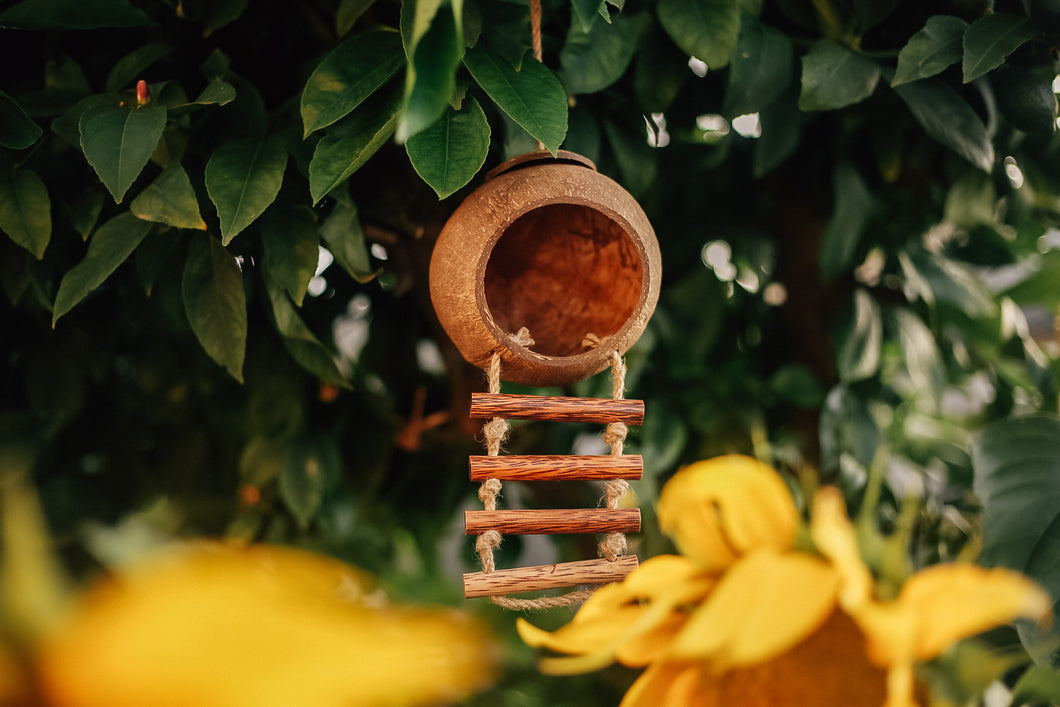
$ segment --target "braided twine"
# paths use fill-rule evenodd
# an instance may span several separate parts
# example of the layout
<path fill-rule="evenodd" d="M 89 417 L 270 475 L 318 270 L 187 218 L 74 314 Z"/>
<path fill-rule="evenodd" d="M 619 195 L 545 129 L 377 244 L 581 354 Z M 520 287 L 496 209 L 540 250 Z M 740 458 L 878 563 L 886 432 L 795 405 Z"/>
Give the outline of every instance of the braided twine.
<path fill-rule="evenodd" d="M 585 589 L 557 596 L 526 599 L 503 596 L 490 596 L 491 602 L 508 610 L 538 610 L 580 604 L 590 597 L 594 589 Z M 475 546 L 484 572 L 490 573 L 496 570 L 494 551 L 503 542 L 501 533 L 492 529 L 478 535 Z M 483 435 L 488 456 L 497 456 L 510 430 L 507 420 L 495 416 L 483 425 Z M 628 550 L 624 533 L 608 533 L 600 542 L 598 548 L 599 555 L 613 562 Z M 624 422 L 609 423 L 604 432 L 604 439 L 610 448 L 611 456 L 621 456 L 628 429 Z M 494 477 L 482 482 L 478 495 L 486 511 L 496 510 L 497 499 L 502 489 L 502 482 Z M 614 399 L 622 399 L 625 385 L 626 366 L 618 352 L 613 351 L 611 359 Z M 610 480 L 605 486 L 607 508 L 618 508 L 622 497 L 629 491 L 629 483 L 624 480 Z M 487 373 L 489 393 L 496 394 L 500 392 L 500 354 L 494 351 Z M 534 342 L 525 326 L 512 336 L 514 342 L 523 346 L 531 346 Z M 585 341 L 585 346 L 595 346 L 600 342 L 591 334 Z"/>

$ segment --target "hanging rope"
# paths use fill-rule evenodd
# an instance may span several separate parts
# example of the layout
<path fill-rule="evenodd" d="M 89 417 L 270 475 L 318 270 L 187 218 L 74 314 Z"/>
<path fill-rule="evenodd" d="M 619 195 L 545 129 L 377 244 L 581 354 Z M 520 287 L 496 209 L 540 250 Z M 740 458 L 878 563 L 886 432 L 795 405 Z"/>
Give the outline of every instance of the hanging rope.
<path fill-rule="evenodd" d="M 619 532 L 614 532 L 606 535 L 599 545 L 599 555 L 612 562 L 627 552 L 628 547 L 625 535 Z M 624 444 L 628 431 L 627 425 L 622 422 L 608 423 L 604 433 L 604 440 L 609 445 L 611 456 L 618 457 L 623 455 Z M 618 352 L 613 350 L 611 358 L 612 376 L 612 397 L 617 400 L 624 399 L 626 368 L 625 364 Z M 629 483 L 623 479 L 607 481 L 605 488 L 607 509 L 616 509 L 620 507 L 621 499 L 629 492 Z"/>
<path fill-rule="evenodd" d="M 542 17 L 541 6 L 541 0 L 530 0 L 530 14 L 532 42 L 532 49 L 534 57 L 538 62 L 543 62 L 543 56 L 541 26 Z M 541 153 L 546 149 L 544 143 L 537 139 L 536 144 L 536 150 Z"/>
<path fill-rule="evenodd" d="M 530 14 L 532 38 L 532 46 L 535 59 L 539 62 L 543 61 L 542 41 L 541 30 L 541 4 L 540 0 L 531 0 L 530 5 Z"/>

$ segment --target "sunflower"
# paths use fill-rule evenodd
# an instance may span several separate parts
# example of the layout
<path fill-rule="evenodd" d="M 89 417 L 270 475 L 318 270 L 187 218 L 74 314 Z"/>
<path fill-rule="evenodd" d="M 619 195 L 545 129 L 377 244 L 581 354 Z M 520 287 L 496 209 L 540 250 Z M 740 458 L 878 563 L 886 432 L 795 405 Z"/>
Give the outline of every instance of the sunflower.
<path fill-rule="evenodd" d="M 731 455 L 693 464 L 679 471 L 663 489 L 658 506 L 660 525 L 682 554 L 651 557 L 621 583 L 599 589 L 568 624 L 550 634 L 521 619 L 517 625 L 524 642 L 569 656 L 542 658 L 542 669 L 549 673 L 582 672 L 615 662 L 646 668 L 624 697 L 623 707 L 657 705 L 798 707 L 841 704 L 850 707 L 912 707 L 917 704 L 914 664 L 937 657 L 952 643 L 1021 617 L 1043 620 L 1050 613 L 1051 599 L 1041 588 L 1018 573 L 961 563 L 932 566 L 911 576 L 893 600 L 882 600 L 870 571 L 859 554 L 855 533 L 838 490 L 826 486 L 815 495 L 809 527 L 804 525 L 784 480 L 769 466 L 744 456 Z"/>

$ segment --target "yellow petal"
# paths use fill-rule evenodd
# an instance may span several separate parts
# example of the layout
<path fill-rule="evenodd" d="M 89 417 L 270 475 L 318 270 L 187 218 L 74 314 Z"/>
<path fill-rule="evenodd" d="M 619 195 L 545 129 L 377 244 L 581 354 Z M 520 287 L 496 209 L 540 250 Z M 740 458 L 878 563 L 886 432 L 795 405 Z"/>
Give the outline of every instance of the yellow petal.
<path fill-rule="evenodd" d="M 587 618 L 581 616 L 581 611 L 572 621 L 553 632 L 549 632 L 536 627 L 521 618 L 517 619 L 516 625 L 519 636 L 527 645 L 537 648 L 544 648 L 561 653 L 580 654 L 596 652 L 612 644 L 642 617 L 644 606 L 634 605 L 612 605 L 608 612 L 598 611 L 593 613 Z"/>
<path fill-rule="evenodd" d="M 66 707 L 286 707 L 303 704 L 318 707 L 342 707 L 353 704 L 415 705 L 454 701 L 487 683 L 492 675 L 493 649 L 480 627 L 452 611 L 373 608 L 345 600 L 359 575 L 337 561 L 288 549 L 259 547 L 248 550 L 194 547 L 134 569 L 128 576 L 102 583 L 73 607 L 68 620 L 42 642 L 38 659 L 42 687 L 51 704 Z"/>
<path fill-rule="evenodd" d="M 704 604 L 696 610 L 673 644 L 670 656 L 676 659 L 708 659 L 717 671 L 764 661 L 788 650 L 811 634 L 834 612 L 839 578 L 830 565 L 810 555 L 760 550 L 744 557 L 729 569 Z"/>
<path fill-rule="evenodd" d="M 722 568 L 731 564 L 741 555 L 757 548 L 768 547 L 784 549 L 792 546 L 799 516 L 787 487 L 777 473 L 767 465 L 745 456 L 730 455 L 696 463 L 682 469 L 663 487 L 658 506 L 660 528 L 673 538 L 682 553 L 709 568 Z"/>
<path fill-rule="evenodd" d="M 578 658 L 543 659 L 540 666 L 543 672 L 554 674 L 575 674 L 602 668 L 616 660 L 631 666 L 643 666 L 663 654 L 689 615 L 677 607 L 700 602 L 713 588 L 716 578 L 682 556 L 662 555 L 648 559 L 623 581 L 598 589 L 581 608 L 570 623 L 550 633 L 535 627 L 522 619 L 517 620 L 517 631 L 524 642 L 533 647 L 546 648 L 557 652 L 582 656 Z"/>
<path fill-rule="evenodd" d="M 622 700 L 620 707 L 718 707 L 717 694 L 701 685 L 701 670 L 697 664 L 664 661 L 651 666 L 638 678 Z"/>
<path fill-rule="evenodd" d="M 673 640 L 690 618 L 690 614 L 682 612 L 670 612 L 660 621 L 641 634 L 633 637 L 618 649 L 616 655 L 618 662 L 631 667 L 639 667 L 647 665 L 661 658 L 668 653 Z"/>
<path fill-rule="evenodd" d="M 914 673 L 914 667 L 912 662 L 904 661 L 894 665 L 888 670 L 887 679 L 887 699 L 883 707 L 918 707 L 914 695 L 915 686 Z"/>
<path fill-rule="evenodd" d="M 917 573 L 903 586 L 892 611 L 904 614 L 913 627 L 909 650 L 916 661 L 935 658 L 954 642 L 1011 622 L 1018 618 L 1045 619 L 1050 615 L 1052 603 L 1047 593 L 1038 585 L 1017 572 L 999 568 L 989 570 L 966 562 L 932 566 Z M 855 614 L 856 619 L 863 623 L 877 651 L 883 654 L 902 654 L 902 650 L 880 624 L 886 622 L 874 615 L 866 620 Z"/>
<path fill-rule="evenodd" d="M 718 575 L 706 571 L 699 565 L 682 556 L 674 555 L 659 555 L 646 560 L 635 570 L 627 576 L 620 586 L 632 597 L 641 601 L 666 601 L 674 605 L 697 602 L 709 593 L 717 581 Z"/>
<path fill-rule="evenodd" d="M 854 529 L 847 515 L 845 503 L 839 490 L 834 487 L 823 487 L 815 494 L 811 522 L 811 536 L 816 546 L 833 564 L 841 577 L 840 604 L 849 611 L 869 600 L 872 596 L 873 578 L 861 558 Z"/>

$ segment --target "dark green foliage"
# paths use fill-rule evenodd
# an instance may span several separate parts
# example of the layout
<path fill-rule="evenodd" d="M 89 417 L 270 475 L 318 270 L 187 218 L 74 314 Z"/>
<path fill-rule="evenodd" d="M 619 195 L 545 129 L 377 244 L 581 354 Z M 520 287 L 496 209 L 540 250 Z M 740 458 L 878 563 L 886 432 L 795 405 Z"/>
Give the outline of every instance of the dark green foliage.
<path fill-rule="evenodd" d="M 659 236 L 664 272 L 660 304 L 644 336 L 627 355 L 629 396 L 646 400 L 647 423 L 631 433 L 629 450 L 645 456 L 646 473 L 636 489 L 645 517 L 641 557 L 669 549 L 650 517 L 657 489 L 678 466 L 716 453 L 753 451 L 806 484 L 810 467 L 859 505 L 871 465 L 887 469 L 878 520 L 888 530 L 904 498 L 920 498 L 914 565 L 955 559 L 985 522 L 990 562 L 1032 569 L 1056 589 L 1056 522 L 1038 513 L 1026 532 L 1043 536 L 1030 548 L 1003 518 L 1038 498 L 1035 483 L 1056 483 L 1056 464 L 1034 461 L 1026 485 L 999 478 L 1026 451 L 1009 442 L 1028 422 L 1007 428 L 1012 417 L 1056 414 L 1060 380 L 1056 338 L 1060 157 L 1053 84 L 1060 13 L 1050 1 L 689 0 L 543 1 L 543 61 L 533 60 L 527 4 L 497 0 L 315 0 L 305 3 L 0 0 L 0 449 L 28 444 L 37 451 L 34 478 L 72 570 L 88 573 L 99 565 L 82 542 L 86 523 L 113 523 L 162 501 L 175 512 L 177 536 L 219 535 L 311 545 L 380 573 L 394 594 L 459 603 L 459 573 L 475 566 L 459 528 L 461 509 L 476 502 L 465 459 L 476 450 L 477 423 L 466 418 L 469 393 L 483 387 L 482 373 L 464 362 L 437 325 L 428 296 L 427 266 L 433 241 L 462 196 L 503 160 L 537 148 L 579 150 L 639 199 Z M 566 703 L 549 682 L 528 678 L 529 653 L 515 653 L 507 682 L 480 704 L 612 704 L 630 680 L 625 672 L 606 673 L 602 691 L 572 680 Z M 585 430 L 523 424 L 507 440 L 511 452 L 567 454 Z M 519 489 L 528 506 L 593 505 L 598 490 Z M 603 375 L 551 393 L 608 396 Z M 557 558 L 585 558 L 593 548 L 565 539 L 552 546 Z M 498 558 L 513 566 L 525 544 L 510 538 Z"/>

